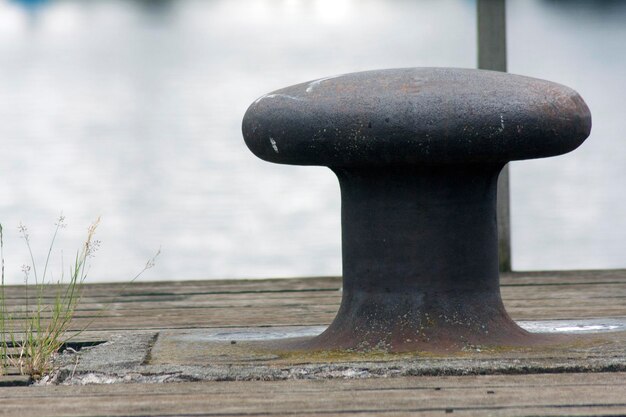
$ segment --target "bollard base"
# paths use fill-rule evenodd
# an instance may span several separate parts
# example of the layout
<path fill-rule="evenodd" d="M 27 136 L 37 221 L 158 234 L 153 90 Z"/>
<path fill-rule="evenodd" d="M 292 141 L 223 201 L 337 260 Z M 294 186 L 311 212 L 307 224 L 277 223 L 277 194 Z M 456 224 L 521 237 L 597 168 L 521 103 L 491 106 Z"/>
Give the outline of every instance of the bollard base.
<path fill-rule="evenodd" d="M 297 350 L 344 350 L 360 352 L 376 351 L 393 353 L 414 352 L 455 352 L 470 349 L 477 346 L 490 347 L 514 347 L 539 346 L 565 343 L 572 340 L 573 336 L 531 333 L 518 326 L 506 312 L 497 291 L 466 291 L 457 293 L 405 294 L 366 294 L 359 292 L 353 293 L 346 297 L 333 323 L 321 335 L 311 338 L 285 339 L 268 343 L 274 349 Z"/>

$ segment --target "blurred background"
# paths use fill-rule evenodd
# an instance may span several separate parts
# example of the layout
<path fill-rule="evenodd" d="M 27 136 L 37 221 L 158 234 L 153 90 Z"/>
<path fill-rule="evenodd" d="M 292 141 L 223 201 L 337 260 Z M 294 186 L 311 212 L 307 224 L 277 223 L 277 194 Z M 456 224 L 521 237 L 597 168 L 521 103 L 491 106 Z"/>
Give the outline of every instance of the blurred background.
<path fill-rule="evenodd" d="M 329 75 L 379 68 L 422 66 L 476 67 L 476 6 L 474 1 L 360 0 L 5 0 L 0 2 L 0 140 L 1 146 L 0 221 L 4 227 L 4 251 L 8 283 L 22 283 L 20 266 L 29 260 L 17 226 L 27 224 L 36 260 L 43 262 L 56 220 L 62 212 L 68 223 L 55 247 L 54 279 L 60 275 L 60 250 L 68 260 L 80 244 L 91 221 L 102 215 L 98 237 L 102 242 L 90 275 L 90 282 L 129 280 L 161 246 L 163 251 L 147 280 L 275 277 L 333 275 L 341 274 L 340 207 L 338 183 L 327 168 L 282 166 L 261 162 L 247 150 L 240 133 L 240 121 L 248 105 L 262 94 L 289 85 Z M 513 268 L 518 270 L 626 268 L 626 73 L 626 1 L 507 0 L 508 71 L 558 82 L 577 89 L 593 111 L 593 135 L 575 153 L 555 158 L 511 164 Z"/>

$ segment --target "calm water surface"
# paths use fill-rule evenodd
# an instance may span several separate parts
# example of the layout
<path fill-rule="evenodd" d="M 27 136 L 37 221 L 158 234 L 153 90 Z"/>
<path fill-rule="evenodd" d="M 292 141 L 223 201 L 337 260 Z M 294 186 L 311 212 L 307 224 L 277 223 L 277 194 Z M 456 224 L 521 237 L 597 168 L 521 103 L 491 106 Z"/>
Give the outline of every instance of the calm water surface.
<path fill-rule="evenodd" d="M 475 67 L 474 1 L 352 0 L 92 0 L 94 1 L 0 1 L 0 138 L 2 145 L 0 220 L 4 226 L 5 254 L 9 282 L 21 282 L 20 266 L 28 260 L 16 228 L 21 221 L 28 225 L 35 255 L 42 261 L 57 217 L 61 211 L 69 221 L 56 247 L 69 259 L 92 219 L 103 216 L 98 237 L 103 243 L 91 270 L 91 281 L 127 280 L 160 245 L 164 252 L 146 279 L 250 278 L 341 274 L 339 190 L 334 176 L 326 168 L 277 166 L 257 160 L 244 146 L 239 125 L 247 106 L 259 95 L 284 86 L 329 75 L 386 67 L 431 66 Z M 626 99 L 626 2 L 509 1 L 509 71 L 554 80 L 578 89 L 594 113 L 594 133 L 583 146 L 569 156 L 512 164 L 513 265 L 518 269 L 626 268 L 626 143 L 624 139 Z M 59 277 L 60 261 L 52 268 Z"/>

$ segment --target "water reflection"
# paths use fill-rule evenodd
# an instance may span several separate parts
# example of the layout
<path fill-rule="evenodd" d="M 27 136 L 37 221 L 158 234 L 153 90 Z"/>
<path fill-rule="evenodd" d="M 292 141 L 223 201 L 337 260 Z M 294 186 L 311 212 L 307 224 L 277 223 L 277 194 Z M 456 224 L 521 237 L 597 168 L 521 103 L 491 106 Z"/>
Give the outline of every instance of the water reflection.
<path fill-rule="evenodd" d="M 30 12 L 35 11 L 39 9 L 43 6 L 50 3 L 52 1 L 50 0 L 9 0 L 12 2 L 20 5 Z"/>
<path fill-rule="evenodd" d="M 5 227 L 7 270 L 16 272 L 25 260 L 15 228 L 21 220 L 28 224 L 38 253 L 44 253 L 48 234 L 62 209 L 71 224 L 60 244 L 67 252 L 79 243 L 83 230 L 96 215 L 104 215 L 100 238 L 104 242 L 91 276 L 97 280 L 125 280 L 162 244 L 164 252 L 151 278 L 169 279 L 340 274 L 339 193 L 333 174 L 324 168 L 275 166 L 258 160 L 246 149 L 240 136 L 240 120 L 249 103 L 262 94 L 283 86 L 328 75 L 384 67 L 429 66 L 473 67 L 475 63 L 474 3 L 453 1 L 367 0 L 361 1 L 169 0 L 66 0 L 42 2 L 13 1 L 0 4 L 0 131 L 3 147 L 0 218 Z M 565 17 L 566 3 L 509 1 L 510 70 L 551 79 L 576 87 L 587 100 L 594 113 L 594 136 L 578 152 L 557 160 L 519 163 L 513 166 L 514 264 L 519 268 L 623 267 L 626 244 L 625 197 L 615 192 L 626 179 L 620 109 L 626 108 L 623 75 L 626 39 L 617 5 L 602 27 L 586 23 L 586 18 Z"/>
<path fill-rule="evenodd" d="M 28 25 L 33 28 L 37 26 L 39 14 L 42 9 L 53 0 L 10 0 L 10 2 L 14 3 L 20 6 L 24 11 L 26 15 L 27 19 Z"/>

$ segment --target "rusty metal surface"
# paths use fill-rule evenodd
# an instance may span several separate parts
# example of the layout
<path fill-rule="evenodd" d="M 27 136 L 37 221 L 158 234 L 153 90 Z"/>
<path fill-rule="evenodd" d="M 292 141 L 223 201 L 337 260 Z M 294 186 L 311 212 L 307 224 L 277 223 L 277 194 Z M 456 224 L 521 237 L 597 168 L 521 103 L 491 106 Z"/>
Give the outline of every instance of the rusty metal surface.
<path fill-rule="evenodd" d="M 343 295 L 340 310 L 330 327 L 318 337 L 293 343 L 294 348 L 319 349 L 346 349 L 395 351 L 460 349 L 472 345 L 516 345 L 549 341 L 550 337 L 530 334 L 516 325 L 506 313 L 500 297 L 495 212 L 496 182 L 500 166 L 468 166 L 419 167 L 357 169 L 353 168 L 334 169 L 341 185 L 342 202 Z"/>
<path fill-rule="evenodd" d="M 245 142 L 256 155 L 273 163 L 329 165 L 340 181 L 342 204 L 343 295 L 340 310 L 330 327 L 318 337 L 276 342 L 285 349 L 325 350 L 381 350 L 389 352 L 456 350 L 475 345 L 514 346 L 563 342 L 560 336 L 529 334 L 510 319 L 501 302 L 499 285 L 496 212 L 496 182 L 503 164 L 511 160 L 543 157 L 565 153 L 579 147 L 591 130 L 591 116 L 582 98 L 570 88 L 546 81 L 488 71 L 453 69 L 414 69 L 363 72 L 328 78 L 290 87 L 261 97 L 250 106 L 242 122 Z"/>
<path fill-rule="evenodd" d="M 409 68 L 403 69 L 371 71 L 330 77 L 281 89 L 260 97 L 248 109 L 243 122 L 244 137 L 249 148 L 260 158 L 277 163 L 332 166 L 363 166 L 409 164 L 434 165 L 445 163 L 489 163 L 551 156 L 565 153 L 577 148 L 588 135 L 591 127 L 591 116 L 582 98 L 572 89 L 552 82 L 497 72 L 464 69 Z"/>

